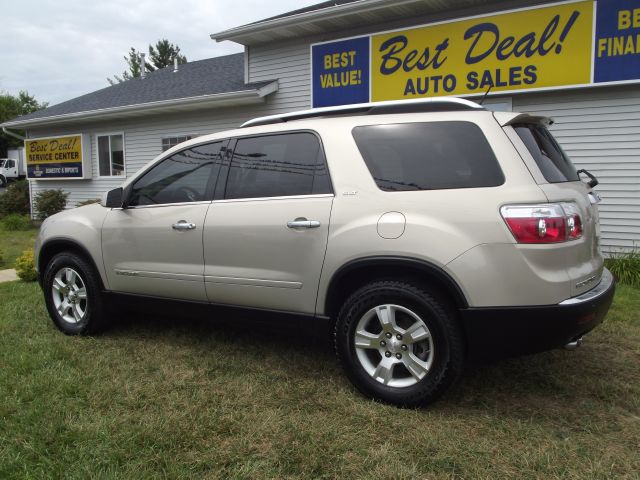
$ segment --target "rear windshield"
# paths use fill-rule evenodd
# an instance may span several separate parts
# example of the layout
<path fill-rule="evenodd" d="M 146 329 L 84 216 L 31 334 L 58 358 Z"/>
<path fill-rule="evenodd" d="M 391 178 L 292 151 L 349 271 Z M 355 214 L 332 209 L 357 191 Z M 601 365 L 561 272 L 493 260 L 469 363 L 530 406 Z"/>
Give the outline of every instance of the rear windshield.
<path fill-rule="evenodd" d="M 573 164 L 552 135 L 544 125 L 525 124 L 513 125 L 513 127 L 535 160 L 545 179 L 550 183 L 558 183 L 563 182 L 578 181 L 579 177 Z"/>
<path fill-rule="evenodd" d="M 490 187 L 504 184 L 504 177 L 497 160 L 485 136 L 478 126 L 470 122 L 452 121 L 363 126 L 354 128 L 353 135 L 357 145 L 378 187 L 385 191 L 406 191 L 444 189 Z"/>

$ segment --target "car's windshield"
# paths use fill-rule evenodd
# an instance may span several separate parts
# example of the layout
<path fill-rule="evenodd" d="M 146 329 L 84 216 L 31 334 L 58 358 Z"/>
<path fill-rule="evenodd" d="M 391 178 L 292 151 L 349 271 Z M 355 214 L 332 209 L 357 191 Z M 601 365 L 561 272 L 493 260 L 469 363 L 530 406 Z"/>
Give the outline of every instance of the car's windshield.
<path fill-rule="evenodd" d="M 4 168 L 5 160 L 6 159 L 0 159 L 0 168 Z"/>

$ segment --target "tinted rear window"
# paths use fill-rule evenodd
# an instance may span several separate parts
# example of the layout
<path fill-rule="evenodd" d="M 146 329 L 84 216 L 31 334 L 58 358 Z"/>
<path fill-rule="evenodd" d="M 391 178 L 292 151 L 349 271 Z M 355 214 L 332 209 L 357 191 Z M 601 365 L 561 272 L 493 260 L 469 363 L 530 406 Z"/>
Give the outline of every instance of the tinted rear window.
<path fill-rule="evenodd" d="M 378 187 L 385 191 L 404 191 L 488 187 L 501 185 L 505 180 L 494 153 L 479 126 L 469 122 L 429 122 L 417 123 L 365 126 L 357 127 L 352 131 L 356 143 Z"/>
<path fill-rule="evenodd" d="M 578 181 L 579 177 L 573 164 L 552 135 L 545 126 L 541 125 L 527 124 L 520 124 L 513 127 L 533 157 L 546 180 L 551 183 L 555 183 L 573 181 Z"/>

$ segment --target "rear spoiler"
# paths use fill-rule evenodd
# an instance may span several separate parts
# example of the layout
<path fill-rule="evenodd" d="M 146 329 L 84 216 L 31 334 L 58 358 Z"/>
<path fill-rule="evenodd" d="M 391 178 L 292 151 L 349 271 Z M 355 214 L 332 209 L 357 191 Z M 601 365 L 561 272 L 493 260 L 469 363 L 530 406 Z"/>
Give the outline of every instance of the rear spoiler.
<path fill-rule="evenodd" d="M 526 113 L 504 112 L 493 112 L 494 117 L 500 125 L 504 127 L 510 125 L 522 123 L 537 124 L 548 126 L 552 125 L 555 121 L 549 117 L 531 115 Z"/>

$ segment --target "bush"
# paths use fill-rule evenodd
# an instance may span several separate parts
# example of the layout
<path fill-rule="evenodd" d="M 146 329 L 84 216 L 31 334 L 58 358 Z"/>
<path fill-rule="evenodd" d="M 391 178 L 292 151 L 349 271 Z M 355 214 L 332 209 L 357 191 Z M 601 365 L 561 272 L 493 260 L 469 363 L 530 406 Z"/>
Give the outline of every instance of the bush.
<path fill-rule="evenodd" d="M 640 251 L 635 249 L 630 252 L 623 252 L 611 254 L 610 258 L 605 259 L 605 265 L 612 273 L 618 282 L 634 286 L 640 286 Z"/>
<path fill-rule="evenodd" d="M 21 256 L 16 259 L 15 265 L 15 269 L 18 277 L 22 280 L 28 282 L 32 282 L 37 280 L 37 275 L 34 264 L 34 254 L 33 250 L 25 250 Z"/>
<path fill-rule="evenodd" d="M 82 202 L 78 202 L 75 207 L 79 207 L 93 204 L 102 202 L 101 201 L 100 197 L 96 199 L 89 199 Z"/>
<path fill-rule="evenodd" d="M 35 199 L 35 208 L 37 212 L 38 219 L 43 220 L 50 216 L 60 212 L 64 210 L 69 194 L 64 192 L 62 189 L 52 189 L 48 190 L 44 190 L 36 194 Z"/>
<path fill-rule="evenodd" d="M 29 193 L 29 186 L 27 180 L 21 180 L 9 185 L 5 193 L 0 196 L 0 218 L 10 214 L 27 215 L 30 213 Z"/>
<path fill-rule="evenodd" d="M 0 265 L 1 267 L 4 261 L 4 258 L 2 250 L 0 250 Z"/>
<path fill-rule="evenodd" d="M 0 226 L 5 230 L 10 231 L 25 231 L 31 229 L 33 226 L 32 222 L 29 216 L 27 215 L 9 214 L 0 222 Z"/>

